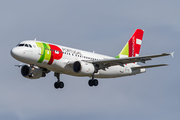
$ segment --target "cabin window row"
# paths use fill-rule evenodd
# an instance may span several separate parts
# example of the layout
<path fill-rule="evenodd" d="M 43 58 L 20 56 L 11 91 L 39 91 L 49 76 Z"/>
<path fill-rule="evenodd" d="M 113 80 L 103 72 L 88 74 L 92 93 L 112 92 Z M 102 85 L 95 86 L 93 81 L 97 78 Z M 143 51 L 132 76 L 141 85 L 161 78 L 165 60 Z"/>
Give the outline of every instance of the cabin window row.
<path fill-rule="evenodd" d="M 98 60 L 99 59 L 88 57 L 80 55 L 73 54 L 69 53 L 63 52 L 64 54 L 69 55 L 70 55 L 82 58 L 94 60 Z"/>
<path fill-rule="evenodd" d="M 63 52 L 56 50 L 45 48 L 45 50 L 52 51 L 53 53 L 53 51 L 58 54 L 60 53 L 64 53 Z"/>

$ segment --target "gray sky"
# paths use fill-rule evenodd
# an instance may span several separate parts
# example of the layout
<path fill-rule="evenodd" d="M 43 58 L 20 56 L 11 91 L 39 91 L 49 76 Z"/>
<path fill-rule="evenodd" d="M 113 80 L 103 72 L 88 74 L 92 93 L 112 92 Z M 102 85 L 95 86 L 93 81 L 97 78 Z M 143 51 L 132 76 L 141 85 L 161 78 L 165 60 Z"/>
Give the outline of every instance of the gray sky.
<path fill-rule="evenodd" d="M 57 120 L 61 119 L 66 120 L 72 119 L 97 120 L 101 119 L 106 120 L 159 120 L 180 119 L 180 98 L 179 63 L 180 59 L 179 54 L 180 14 L 179 16 L 180 6 L 179 8 L 180 0 L 150 0 L 152 1 L 138 0 L 134 1 L 128 0 L 66 0 L 5 0 L 0 0 L 0 23 L 1 57 L 0 61 L 1 67 L 0 71 L 1 76 L 0 81 L 0 119 L 9 120 L 30 120 L 39 119 L 48 120 L 50 119 Z M 65 84 L 65 88 L 61 90 L 54 89 L 53 85 L 56 80 L 52 72 L 48 74 L 46 78 L 42 78 L 35 80 L 29 80 L 21 76 L 19 68 L 13 66 L 20 63 L 10 56 L 10 50 L 20 42 L 24 40 L 37 38 L 39 40 L 58 44 L 85 50 L 89 51 L 93 51 L 111 56 L 115 56 L 119 53 L 130 37 L 137 28 L 145 29 L 145 31 L 140 55 L 156 54 L 176 51 L 174 58 L 168 57 L 158 58 L 147 62 L 147 64 L 152 64 L 167 63 L 171 66 L 148 69 L 146 73 L 134 76 L 111 79 L 99 79 L 99 86 L 91 88 L 87 85 L 89 77 L 75 77 L 62 74 L 61 79 Z"/>

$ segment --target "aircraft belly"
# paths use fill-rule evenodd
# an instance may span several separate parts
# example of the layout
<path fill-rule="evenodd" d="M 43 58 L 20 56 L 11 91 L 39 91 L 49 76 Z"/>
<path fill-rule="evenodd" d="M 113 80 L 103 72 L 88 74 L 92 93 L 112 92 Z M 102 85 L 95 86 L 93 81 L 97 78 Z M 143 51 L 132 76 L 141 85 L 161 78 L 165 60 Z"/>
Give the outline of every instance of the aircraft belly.
<path fill-rule="evenodd" d="M 99 70 L 98 73 L 95 73 L 95 78 L 110 78 L 121 77 L 125 76 L 132 75 L 132 70 L 128 67 L 122 67 L 118 65 L 119 66 L 114 66 L 107 68 L 104 70 Z M 55 70 L 56 72 L 70 75 L 75 76 L 82 76 L 82 77 L 86 75 L 80 75 L 74 72 L 72 67 L 68 65 L 67 66 L 67 61 L 69 60 L 63 59 L 62 60 L 54 61 L 55 63 Z M 87 75 L 86 77 L 88 77 Z M 90 75 L 89 77 L 91 77 Z"/>
<path fill-rule="evenodd" d="M 60 59 L 62 60 L 56 60 L 54 61 L 55 67 L 55 71 L 59 73 L 70 74 L 70 75 L 74 73 L 73 69 L 71 68 L 73 67 L 71 67 L 67 64 L 68 60 L 64 59 Z"/>
<path fill-rule="evenodd" d="M 99 70 L 99 74 L 94 76 L 97 78 L 110 78 L 121 77 L 125 76 L 132 75 L 132 70 L 130 68 L 118 66 L 113 66 L 108 68 L 107 68 L 104 70 Z"/>

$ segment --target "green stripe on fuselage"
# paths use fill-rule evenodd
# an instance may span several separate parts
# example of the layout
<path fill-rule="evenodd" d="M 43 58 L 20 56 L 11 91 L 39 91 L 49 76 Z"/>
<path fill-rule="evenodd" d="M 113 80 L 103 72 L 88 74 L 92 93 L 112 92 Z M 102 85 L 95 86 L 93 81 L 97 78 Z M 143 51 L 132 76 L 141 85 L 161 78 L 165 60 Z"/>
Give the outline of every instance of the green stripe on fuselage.
<path fill-rule="evenodd" d="M 48 44 L 44 43 L 37 42 L 36 41 L 37 47 L 41 48 L 41 54 L 39 59 L 38 62 L 41 63 L 45 60 L 48 60 L 48 63 L 51 57 L 51 55 L 50 46 Z"/>
<path fill-rule="evenodd" d="M 50 49 L 51 49 L 49 45 L 50 44 L 47 44 L 43 43 L 45 50 L 45 55 L 44 59 L 47 60 L 48 60 L 48 63 L 51 57 L 51 53 Z"/>
<path fill-rule="evenodd" d="M 39 63 L 43 63 L 42 62 L 44 59 L 44 55 L 45 57 L 44 52 L 44 47 L 43 43 L 36 42 L 37 46 L 37 47 L 41 48 L 41 53 L 40 57 L 38 61 Z"/>

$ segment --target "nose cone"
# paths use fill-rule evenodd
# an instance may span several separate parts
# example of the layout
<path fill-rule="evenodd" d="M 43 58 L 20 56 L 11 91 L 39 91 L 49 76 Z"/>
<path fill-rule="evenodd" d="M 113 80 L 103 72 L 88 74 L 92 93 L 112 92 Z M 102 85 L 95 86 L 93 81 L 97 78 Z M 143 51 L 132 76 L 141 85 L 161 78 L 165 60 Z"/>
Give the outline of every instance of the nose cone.
<path fill-rule="evenodd" d="M 19 52 L 17 48 L 16 47 L 14 48 L 10 51 L 12 58 L 13 56 L 16 60 L 18 58 L 19 54 Z"/>

